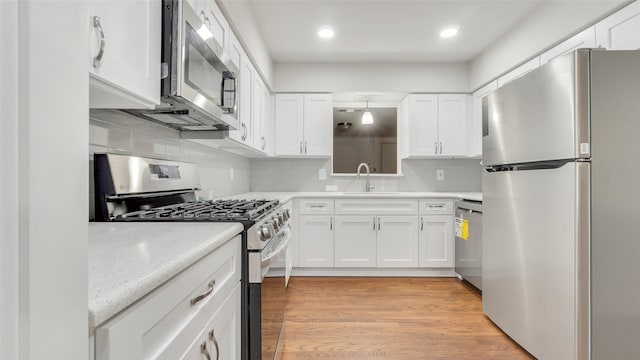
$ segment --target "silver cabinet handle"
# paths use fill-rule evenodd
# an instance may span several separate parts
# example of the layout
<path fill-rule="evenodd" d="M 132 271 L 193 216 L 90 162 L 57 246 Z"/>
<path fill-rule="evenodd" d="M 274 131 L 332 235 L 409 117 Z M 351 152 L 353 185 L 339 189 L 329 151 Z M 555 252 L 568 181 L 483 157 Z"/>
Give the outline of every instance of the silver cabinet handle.
<path fill-rule="evenodd" d="M 439 153 L 442 154 L 443 149 L 442 142 L 440 142 L 439 145 L 440 145 L 440 149 Z"/>
<path fill-rule="evenodd" d="M 100 66 L 104 53 L 104 52 L 106 45 L 106 40 L 99 16 L 94 16 L 93 19 L 93 25 L 95 29 L 99 32 L 100 36 L 100 48 L 98 54 L 94 57 L 93 62 L 93 67 L 96 68 Z"/>
<path fill-rule="evenodd" d="M 312 204 L 308 206 L 311 208 L 324 208 L 324 205 L 320 205 Z"/>
<path fill-rule="evenodd" d="M 438 143 L 436 142 L 434 143 L 435 149 L 435 154 L 438 154 Z"/>
<path fill-rule="evenodd" d="M 219 345 L 217 339 L 216 340 L 214 329 L 211 329 L 209 333 L 209 339 L 214 345 L 216 352 L 216 360 L 219 360 L 219 356 L 220 352 L 219 349 Z"/>
<path fill-rule="evenodd" d="M 261 137 L 262 141 L 262 150 L 265 150 L 266 146 L 266 139 L 263 137 L 265 136 Z"/>
<path fill-rule="evenodd" d="M 300 154 L 303 154 L 303 144 L 304 143 L 300 142 Z"/>
<path fill-rule="evenodd" d="M 376 219 L 377 218 L 373 217 L 373 229 L 375 232 L 376 228 Z"/>
<path fill-rule="evenodd" d="M 420 219 L 421 223 L 420 230 L 423 231 L 424 227 L 424 220 L 422 216 Z"/>
<path fill-rule="evenodd" d="M 441 209 L 445 207 L 445 205 L 443 204 L 427 204 L 428 208 L 436 208 Z"/>
<path fill-rule="evenodd" d="M 333 230 L 333 219 L 334 218 L 330 217 L 330 230 Z"/>
<path fill-rule="evenodd" d="M 190 304 L 193 306 L 207 297 L 213 292 L 215 284 L 215 280 L 211 280 L 213 281 L 209 282 L 207 291 L 204 293 L 195 297 L 196 298 L 191 299 Z"/>
<path fill-rule="evenodd" d="M 200 10 L 199 16 L 201 19 L 204 24 L 206 18 L 206 14 L 205 14 L 204 10 Z"/>
<path fill-rule="evenodd" d="M 202 343 L 200 347 L 201 351 L 201 354 L 204 355 L 207 360 L 211 360 L 211 357 L 208 350 L 206 345 L 206 341 Z"/>
<path fill-rule="evenodd" d="M 381 222 L 379 216 L 378 219 L 378 232 L 381 228 L 381 223 L 380 225 Z"/>
<path fill-rule="evenodd" d="M 307 143 L 305 140 L 304 145 L 304 153 L 307 154 Z"/>
<path fill-rule="evenodd" d="M 209 29 L 211 28 L 211 24 L 210 20 L 206 15 L 203 22 Z"/>
<path fill-rule="evenodd" d="M 241 140 L 243 141 L 246 140 L 246 139 L 248 135 L 248 130 L 245 123 L 242 123 L 242 128 L 244 129 L 244 133 Z"/>

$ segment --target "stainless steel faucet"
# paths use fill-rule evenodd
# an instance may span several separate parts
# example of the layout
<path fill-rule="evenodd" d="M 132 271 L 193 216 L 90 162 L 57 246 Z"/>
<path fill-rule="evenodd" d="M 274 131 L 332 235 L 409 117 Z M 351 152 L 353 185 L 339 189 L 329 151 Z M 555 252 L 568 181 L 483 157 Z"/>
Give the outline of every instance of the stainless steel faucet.
<path fill-rule="evenodd" d="M 358 165 L 357 172 L 357 177 L 360 178 L 360 172 L 362 167 L 364 167 L 366 170 L 366 177 L 365 188 L 365 192 L 370 192 L 374 187 L 370 185 L 369 177 L 370 173 L 370 169 L 367 163 L 361 163 Z"/>

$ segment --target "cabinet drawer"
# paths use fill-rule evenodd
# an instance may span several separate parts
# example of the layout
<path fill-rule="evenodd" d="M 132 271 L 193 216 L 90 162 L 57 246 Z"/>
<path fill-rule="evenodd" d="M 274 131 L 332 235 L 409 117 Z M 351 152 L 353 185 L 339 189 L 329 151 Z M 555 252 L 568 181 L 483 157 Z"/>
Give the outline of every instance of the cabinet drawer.
<path fill-rule="evenodd" d="M 300 209 L 300 214 L 307 214 L 311 215 L 316 214 L 333 214 L 334 210 L 334 199 L 299 199 Z"/>
<path fill-rule="evenodd" d="M 211 313 L 221 305 L 241 279 L 241 237 L 237 236 L 197 262 L 160 287 L 156 289 L 96 330 L 96 360 L 116 360 L 159 358 L 178 358 L 165 353 L 169 344 L 174 342 L 177 337 L 195 339 L 201 331 L 210 317 L 202 316 L 203 313 Z M 190 304 L 198 297 L 205 294 L 198 303 Z"/>
<path fill-rule="evenodd" d="M 450 199 L 420 199 L 419 202 L 419 214 L 454 214 L 454 201 Z"/>
<path fill-rule="evenodd" d="M 418 200 L 414 199 L 337 199 L 335 202 L 335 213 L 347 215 L 351 214 L 358 215 L 410 215 L 418 213 Z"/>

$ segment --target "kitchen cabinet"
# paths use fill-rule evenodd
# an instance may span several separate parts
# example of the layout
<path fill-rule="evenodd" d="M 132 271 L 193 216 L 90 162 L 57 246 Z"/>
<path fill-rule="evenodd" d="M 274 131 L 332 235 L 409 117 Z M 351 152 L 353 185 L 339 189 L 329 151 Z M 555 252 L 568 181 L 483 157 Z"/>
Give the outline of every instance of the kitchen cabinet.
<path fill-rule="evenodd" d="M 604 19 L 595 25 L 596 39 L 596 45 L 607 49 L 618 50 L 635 50 L 640 49 L 640 2 L 635 1 L 617 12 Z"/>
<path fill-rule="evenodd" d="M 568 39 L 540 55 L 540 66 L 552 60 L 557 57 L 565 54 L 580 48 L 592 48 L 596 46 L 596 38 L 595 25 L 585 30 Z"/>
<path fill-rule="evenodd" d="M 482 98 L 493 92 L 498 88 L 496 79 L 488 84 L 474 92 L 472 96 L 472 113 L 470 117 L 470 124 L 468 124 L 468 148 L 467 155 L 474 157 L 482 157 Z"/>
<path fill-rule="evenodd" d="M 420 200 L 419 262 L 419 267 L 450 268 L 454 266 L 454 224 L 454 209 L 452 200 Z"/>
<path fill-rule="evenodd" d="M 238 97 L 237 101 L 238 113 L 238 129 L 229 132 L 229 138 L 246 145 L 253 147 L 253 118 L 254 114 L 252 108 L 254 103 L 253 98 L 254 74 L 255 70 L 251 62 L 245 52 L 241 48 L 239 70 L 237 76 L 237 87 Z"/>
<path fill-rule="evenodd" d="M 298 241 L 299 253 L 299 266 L 304 267 L 334 267 L 334 219 L 333 215 L 300 215 L 299 224 L 299 237 Z"/>
<path fill-rule="evenodd" d="M 503 86 L 512 81 L 520 77 L 537 68 L 541 65 L 540 62 L 540 57 L 537 56 L 532 59 L 520 65 L 514 69 L 499 77 L 496 84 L 498 88 Z"/>
<path fill-rule="evenodd" d="M 377 267 L 418 267 L 419 262 L 418 257 L 419 244 L 418 221 L 417 216 L 381 216 L 377 218 Z"/>
<path fill-rule="evenodd" d="M 377 261 L 377 251 L 376 234 L 377 230 L 376 223 L 376 217 L 365 215 L 336 215 L 335 246 L 335 267 L 376 267 Z"/>
<path fill-rule="evenodd" d="M 202 343 L 212 358 L 215 352 L 211 338 L 217 339 L 221 359 L 240 359 L 241 343 L 241 302 L 240 297 L 241 265 L 241 240 L 239 235 L 215 250 L 96 329 L 95 336 L 95 360 L 112 360 L 154 358 L 161 359 L 187 359 L 193 354 L 198 358 L 205 353 L 201 351 Z"/>
<path fill-rule="evenodd" d="M 271 96 L 269 91 L 259 75 L 260 74 L 254 73 L 253 96 L 253 126 L 255 129 L 254 134 L 254 148 L 266 153 L 273 152 L 273 134 L 272 117 L 270 114 L 270 108 Z"/>
<path fill-rule="evenodd" d="M 335 227 L 335 267 L 418 267 L 418 240 L 417 211 L 418 201 L 413 199 L 340 199 L 335 201 L 336 222 Z"/>
<path fill-rule="evenodd" d="M 213 38 L 220 48 L 216 49 L 212 49 L 218 54 L 222 49 L 226 49 L 227 41 L 229 35 L 230 29 L 229 25 L 221 11 L 214 0 L 186 0 L 188 4 L 192 7 L 202 20 L 204 24 L 211 33 Z"/>
<path fill-rule="evenodd" d="M 318 157 L 331 156 L 333 140 L 333 106 L 331 94 L 275 94 L 275 133 L 276 141 L 275 156 Z"/>
<path fill-rule="evenodd" d="M 138 1 L 92 1 L 88 3 L 89 11 L 89 46 L 90 108 L 103 108 L 130 109 L 151 108 L 160 103 L 161 23 L 161 2 L 157 0 L 142 0 Z"/>
<path fill-rule="evenodd" d="M 228 33 L 227 45 L 226 49 L 230 59 L 233 64 L 239 69 L 241 64 L 241 59 L 243 56 L 244 51 L 240 43 L 235 34 L 231 30 Z"/>
<path fill-rule="evenodd" d="M 415 157 L 445 157 L 466 156 L 467 150 L 466 134 L 468 94 L 412 94 L 404 99 L 405 104 L 401 104 L 401 129 L 404 140 L 402 145 L 404 158 Z"/>

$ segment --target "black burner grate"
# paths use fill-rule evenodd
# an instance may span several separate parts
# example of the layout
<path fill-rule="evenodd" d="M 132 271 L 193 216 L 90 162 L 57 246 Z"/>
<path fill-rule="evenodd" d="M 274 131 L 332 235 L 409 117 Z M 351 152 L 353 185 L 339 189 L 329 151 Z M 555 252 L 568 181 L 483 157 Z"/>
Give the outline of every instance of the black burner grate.
<path fill-rule="evenodd" d="M 225 200 L 195 201 L 142 210 L 131 212 L 116 216 L 114 221 L 186 221 L 190 220 L 201 221 L 229 221 L 256 220 L 264 214 L 278 205 L 278 200 L 246 200 Z"/>

